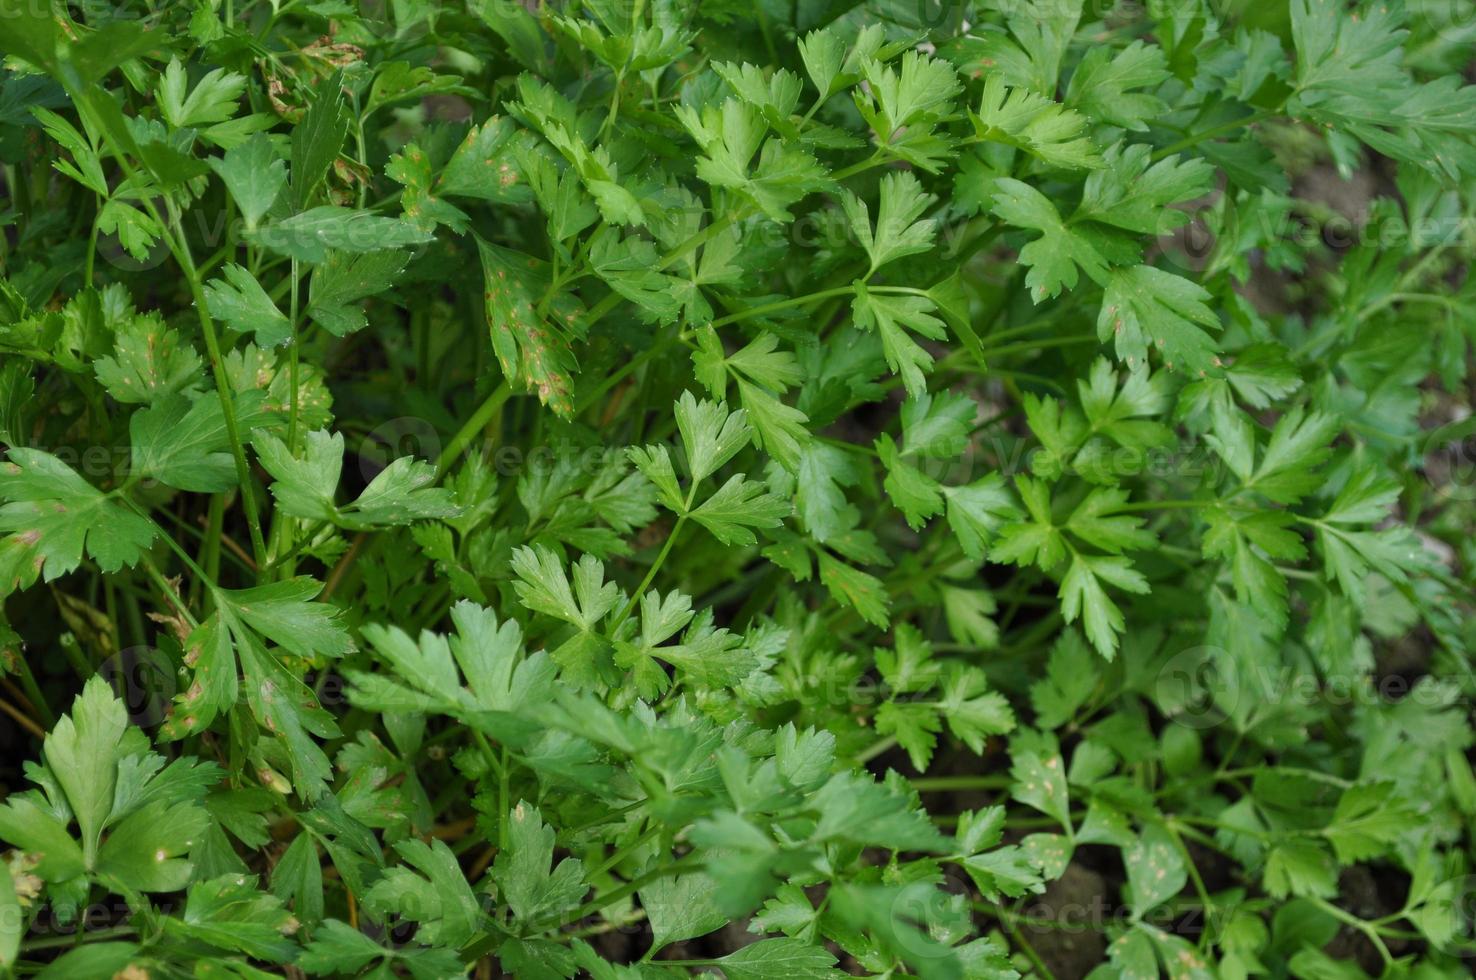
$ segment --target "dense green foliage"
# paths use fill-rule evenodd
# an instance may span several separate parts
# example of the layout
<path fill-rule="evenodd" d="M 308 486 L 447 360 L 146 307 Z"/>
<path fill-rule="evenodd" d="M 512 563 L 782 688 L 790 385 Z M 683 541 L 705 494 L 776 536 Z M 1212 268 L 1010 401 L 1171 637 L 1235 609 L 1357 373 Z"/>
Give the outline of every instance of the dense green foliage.
<path fill-rule="evenodd" d="M 1470 2 L 1187 0 L 1171 3 L 651 0 L 117 0 L 0 0 L 0 384 L 1 778 L 0 972 L 51 977 L 393 976 L 798 979 L 848 974 L 956 978 L 1468 977 L 1473 943 L 1473 491 L 1470 357 L 1476 281 L 1468 278 L 1476 150 Z"/>

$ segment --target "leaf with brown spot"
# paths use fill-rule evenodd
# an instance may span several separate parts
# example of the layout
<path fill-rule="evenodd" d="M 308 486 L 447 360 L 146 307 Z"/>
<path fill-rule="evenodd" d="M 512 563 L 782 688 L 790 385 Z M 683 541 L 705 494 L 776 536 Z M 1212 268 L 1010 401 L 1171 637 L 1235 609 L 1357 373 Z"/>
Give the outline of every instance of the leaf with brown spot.
<path fill-rule="evenodd" d="M 485 280 L 486 314 L 495 353 L 508 380 L 521 380 L 526 390 L 536 392 L 542 402 L 563 418 L 573 413 L 571 394 L 572 376 L 577 367 L 568 333 L 559 323 L 576 326 L 581 309 L 568 297 L 559 297 L 541 313 L 537 305 L 550 285 L 548 268 L 541 260 L 477 239 Z"/>

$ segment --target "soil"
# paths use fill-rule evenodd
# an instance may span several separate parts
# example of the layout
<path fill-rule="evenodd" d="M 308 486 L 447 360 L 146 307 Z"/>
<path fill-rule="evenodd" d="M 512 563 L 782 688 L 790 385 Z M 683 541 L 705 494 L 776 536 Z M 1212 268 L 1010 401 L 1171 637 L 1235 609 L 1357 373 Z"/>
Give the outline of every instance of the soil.
<path fill-rule="evenodd" d="M 1057 980 L 1080 980 L 1106 959 L 1106 938 L 1097 926 L 1113 903 L 1106 877 L 1074 861 L 1062 876 L 1048 885 L 1045 893 L 1026 906 L 1025 913 L 1033 918 L 1050 919 L 1061 924 L 1060 928 L 1021 926 L 1021 933 Z"/>

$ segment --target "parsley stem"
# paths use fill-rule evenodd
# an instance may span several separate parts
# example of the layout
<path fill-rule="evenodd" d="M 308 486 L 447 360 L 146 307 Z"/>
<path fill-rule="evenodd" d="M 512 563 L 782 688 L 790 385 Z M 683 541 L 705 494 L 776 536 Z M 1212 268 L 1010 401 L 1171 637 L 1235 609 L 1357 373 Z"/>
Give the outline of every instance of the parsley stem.
<path fill-rule="evenodd" d="M 1180 140 L 1153 153 L 1150 159 L 1155 162 L 1214 138 L 1280 115 L 1280 111 L 1261 110 L 1243 117 L 1220 124 Z"/>
<path fill-rule="evenodd" d="M 635 893 L 647 885 L 666 877 L 672 877 L 689 870 L 697 870 L 702 866 L 698 855 L 692 853 L 672 863 L 645 873 L 624 885 L 594 899 L 582 906 L 572 917 L 576 921 L 593 914 Z"/>
<path fill-rule="evenodd" d="M 702 246 L 732 225 L 737 218 L 737 214 L 729 214 L 710 223 L 706 228 L 690 237 L 660 259 L 654 267 L 655 272 L 663 270 Z M 593 307 L 589 311 L 585 318 L 584 325 L 586 330 L 617 306 L 624 297 L 619 292 L 612 291 Z"/>
<path fill-rule="evenodd" d="M 288 354 L 289 403 L 287 443 L 288 452 L 295 455 L 297 451 L 300 409 L 299 375 L 300 371 L 299 295 L 300 291 L 298 259 L 292 258 L 289 267 L 289 309 L 290 343 Z M 276 556 L 271 563 L 281 566 L 281 578 L 292 576 L 291 554 L 294 550 L 293 542 L 297 521 L 290 516 L 278 514 L 273 521 L 270 544 L 270 553 Z"/>
<path fill-rule="evenodd" d="M 996 356 L 1058 347 L 1088 344 L 1096 345 L 1101 343 L 1095 335 L 1077 335 L 1079 336 L 1059 337 L 1024 341 L 992 347 L 984 346 L 982 349 L 985 354 Z"/>
<path fill-rule="evenodd" d="M 442 478 L 462 455 L 479 432 L 483 429 L 512 394 L 510 383 L 505 377 L 444 448 L 438 457 L 436 467 L 437 480 Z"/>
<path fill-rule="evenodd" d="M 218 578 L 221 558 L 221 539 L 223 535 L 224 498 L 218 494 L 212 494 L 208 507 L 206 528 L 200 548 L 198 562 L 211 575 L 212 579 Z"/>
<path fill-rule="evenodd" d="M 19 678 L 22 691 L 40 716 L 45 728 L 50 729 L 56 723 L 56 717 L 46 700 L 30 668 L 25 656 L 18 655 L 7 661 L 6 668 L 14 670 Z"/>
<path fill-rule="evenodd" d="M 25 952 L 30 952 L 78 945 L 87 941 L 133 936 L 138 932 L 134 925 L 121 925 L 94 930 L 80 931 L 74 933 L 40 938 L 23 942 L 21 949 Z"/>
<path fill-rule="evenodd" d="M 1034 318 L 1020 325 L 997 331 L 988 334 L 980 340 L 1001 341 L 1030 333 L 1053 324 L 1065 313 L 1070 312 L 1075 304 L 1068 302 L 1054 309 L 1050 313 Z"/>
<path fill-rule="evenodd" d="M 673 862 L 648 872 L 614 889 L 587 902 L 576 910 L 561 918 L 561 922 L 550 923 L 548 918 L 537 924 L 557 924 L 578 922 L 634 894 L 642 888 L 658 880 L 701 868 L 700 855 L 688 854 Z M 484 932 L 461 948 L 462 962 L 473 963 L 492 952 L 505 940 L 505 936 L 500 930 L 495 932 Z"/>
<path fill-rule="evenodd" d="M 1191 853 L 1184 843 L 1174 819 L 1170 818 L 1164 822 L 1164 827 L 1180 856 L 1198 897 L 1207 915 L 1216 907 Z M 1201 949 L 1208 936 L 1208 931 L 1201 935 Z"/>
<path fill-rule="evenodd" d="M 95 211 L 88 242 L 85 260 L 84 273 L 84 283 L 86 287 L 91 288 L 94 282 L 94 270 L 98 238 L 100 229 L 99 222 L 103 206 L 102 198 L 95 194 Z"/>
<path fill-rule="evenodd" d="M 654 823 L 634 841 L 629 844 L 619 848 L 597 867 L 586 874 L 586 880 L 596 880 L 619 865 L 622 861 L 661 833 L 663 827 L 658 823 Z"/>
<path fill-rule="evenodd" d="M 206 346 L 218 396 L 221 402 L 227 438 L 234 460 L 255 563 L 259 570 L 266 567 L 267 555 L 255 493 L 235 410 L 233 390 L 225 373 L 218 333 L 208 311 L 201 281 L 189 252 L 188 245 L 180 234 L 177 250 L 171 241 L 171 246 L 186 275 Z"/>
<path fill-rule="evenodd" d="M 202 280 L 177 215 L 170 211 L 170 219 L 167 223 L 151 199 L 145 195 L 140 202 L 159 227 L 159 234 L 184 273 L 205 341 L 218 396 L 221 402 L 227 438 L 235 464 L 243 507 L 248 525 L 257 569 L 266 567 L 266 551 L 249 467 L 238 428 L 232 389 L 223 367 L 218 335 L 207 307 Z M 120 147 L 115 145 L 107 126 L 94 118 L 92 112 L 83 110 L 89 103 L 68 85 L 67 89 L 85 125 L 89 123 L 98 130 L 128 178 L 136 183 L 140 176 Z"/>
<path fill-rule="evenodd" d="M 1216 502 L 1194 499 L 1172 499 L 1170 500 L 1156 500 L 1130 501 L 1113 508 L 1113 512 L 1154 511 L 1172 509 L 1190 509 L 1211 506 Z"/>
<path fill-rule="evenodd" d="M 291 344 L 289 350 L 289 408 L 288 447 L 291 452 L 296 452 L 300 408 L 299 403 L 299 363 L 300 359 L 299 344 L 299 266 L 297 258 L 292 258 L 290 263 L 289 280 L 289 314 L 291 334 Z"/>
<path fill-rule="evenodd" d="M 38 739 L 45 740 L 47 732 L 23 711 L 19 708 L 0 698 L 0 710 L 33 736 Z"/>
<path fill-rule="evenodd" d="M 609 632 L 613 633 L 633 612 L 644 592 L 649 586 L 670 552 L 687 518 L 687 514 L 680 514 L 678 518 L 659 553 L 625 607 L 611 625 Z M 691 507 L 693 494 L 688 494 L 687 507 Z"/>
<path fill-rule="evenodd" d="M 367 537 L 367 532 L 360 531 L 355 537 L 347 550 L 334 566 L 327 579 L 320 597 L 322 601 L 327 601 L 335 592 L 348 568 L 357 558 L 362 550 Z M 309 535 L 315 532 L 310 531 Z"/>
<path fill-rule="evenodd" d="M 841 450 L 879 458 L 879 453 L 871 446 L 864 443 L 853 442 L 819 435 L 813 437 L 818 441 L 834 447 Z"/>
<path fill-rule="evenodd" d="M 987 775 L 967 775 L 910 779 L 910 785 L 919 792 L 933 792 L 968 789 L 1008 788 L 1014 781 L 1006 774 L 989 774 Z"/>
<path fill-rule="evenodd" d="M 225 545 L 235 563 L 245 572 L 255 574 L 257 569 L 243 549 L 231 539 L 217 532 L 208 538 L 206 532 L 181 518 L 165 507 L 150 513 L 161 516 L 182 533 L 202 542 L 202 549 L 213 540 L 219 545 Z M 197 563 L 205 570 L 208 580 L 214 581 L 219 579 L 220 554 L 218 548 L 213 565 L 197 559 Z M 219 500 L 223 499 L 218 495 L 213 495 L 213 499 Z"/>
<path fill-rule="evenodd" d="M 885 158 L 879 153 L 874 153 L 866 159 L 829 175 L 829 179 L 836 182 L 840 182 L 885 162 Z"/>
<path fill-rule="evenodd" d="M 471 734 L 479 750 L 484 756 L 490 769 L 495 770 L 498 781 L 497 813 L 498 817 L 497 852 L 501 853 L 506 849 L 508 834 L 508 815 L 510 806 L 509 795 L 508 756 L 505 745 L 500 754 L 495 751 L 482 732 L 472 727 Z"/>
<path fill-rule="evenodd" d="M 1382 937 L 1380 929 L 1371 923 L 1322 898 L 1310 896 L 1306 899 L 1327 914 L 1348 926 L 1362 933 L 1377 950 L 1386 967 L 1392 967 L 1394 963 L 1392 955 Z"/>
<path fill-rule="evenodd" d="M 854 293 L 854 286 L 846 285 L 741 310 L 714 320 L 709 324 L 714 328 L 798 306 L 820 301 L 833 297 Z"/>
<path fill-rule="evenodd" d="M 499 798 L 502 804 L 499 815 L 498 834 L 498 853 L 504 852 L 508 845 L 509 830 L 510 762 L 508 747 L 504 743 L 501 748 L 498 766 Z"/>
<path fill-rule="evenodd" d="M 1055 980 L 1054 975 L 1031 944 L 1025 939 L 1014 919 L 1000 919 L 1012 940 L 1031 963 L 1041 980 Z"/>
<path fill-rule="evenodd" d="M 597 817 L 585 821 L 570 828 L 569 833 L 574 834 L 587 830 L 594 826 L 611 821 L 625 815 L 646 804 L 649 800 L 641 799 L 614 809 Z"/>
<path fill-rule="evenodd" d="M 189 610 L 183 600 L 161 572 L 151 558 L 145 555 L 141 563 L 147 575 L 160 591 L 168 603 L 174 607 L 181 617 L 192 629 L 198 626 L 198 622 Z"/>
<path fill-rule="evenodd" d="M 880 739 L 864 750 L 856 754 L 853 761 L 855 765 L 861 766 L 894 747 L 897 743 L 896 736 L 889 736 Z"/>
<path fill-rule="evenodd" d="M 854 294 L 856 288 L 852 283 L 741 310 L 714 320 L 709 324 L 714 328 L 798 306 Z M 932 298 L 927 290 L 902 286 L 873 286 L 867 285 L 868 292 L 890 295 L 914 295 Z"/>
<path fill-rule="evenodd" d="M 1253 828 L 1239 826 L 1210 818 L 1187 815 L 1176 815 L 1173 819 L 1178 822 L 1177 830 L 1197 840 L 1200 833 L 1194 827 L 1206 827 L 1231 834 L 1256 838 L 1263 841 L 1272 840 L 1277 835 Z"/>
<path fill-rule="evenodd" d="M 202 581 L 209 590 L 215 590 L 218 586 L 171 535 L 154 519 L 147 509 L 126 496 L 122 498 L 136 514 L 149 522 L 159 537 L 163 539 L 166 545 L 178 557 L 188 570 Z"/>
<path fill-rule="evenodd" d="M 629 359 L 617 370 L 611 373 L 603 382 L 580 401 L 573 412 L 574 416 L 579 416 L 624 379 L 667 348 L 673 340 L 673 336 L 668 336 L 654 343 L 644 351 L 634 357 Z"/>
<path fill-rule="evenodd" d="M 1443 253 L 1449 243 L 1436 246 L 1401 275 L 1394 290 L 1371 303 L 1358 312 L 1356 323 L 1362 324 L 1377 313 L 1390 306 L 1400 302 L 1426 301 L 1449 302 L 1447 297 L 1437 295 L 1410 293 L 1401 291 L 1415 282 Z"/>
<path fill-rule="evenodd" d="M 970 904 L 974 910 L 990 916 L 1005 924 L 1014 923 L 1030 927 L 1033 930 L 1048 930 L 1069 933 L 1082 933 L 1094 931 L 1096 927 L 1087 921 L 1079 924 L 1070 921 L 1014 912 L 987 901 L 976 901 Z"/>

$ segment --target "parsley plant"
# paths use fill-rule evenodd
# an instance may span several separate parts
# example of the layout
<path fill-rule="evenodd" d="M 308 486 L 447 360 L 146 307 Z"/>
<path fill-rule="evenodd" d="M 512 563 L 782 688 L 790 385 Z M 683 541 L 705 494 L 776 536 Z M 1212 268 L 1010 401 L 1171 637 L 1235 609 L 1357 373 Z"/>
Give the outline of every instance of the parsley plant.
<path fill-rule="evenodd" d="M 306 976 L 798 980 L 854 975 L 935 979 L 1466 978 L 1476 951 L 1471 708 L 1476 507 L 1471 366 L 1476 118 L 1471 0 L 865 0 L 0 0 L 0 634 L 5 788 L 0 818 L 0 974 L 49 978 Z"/>

